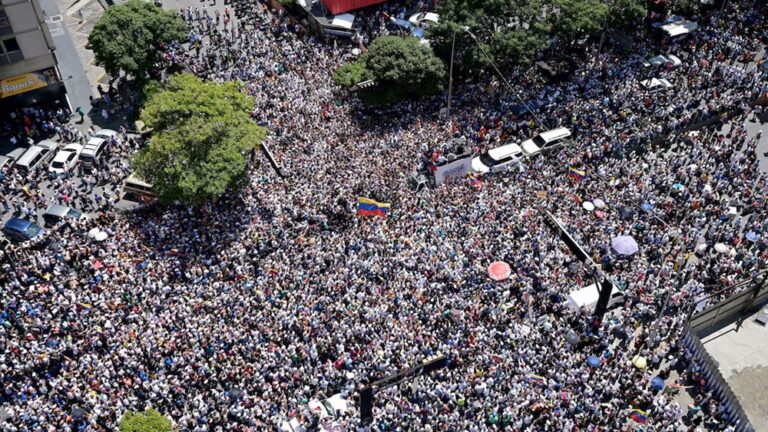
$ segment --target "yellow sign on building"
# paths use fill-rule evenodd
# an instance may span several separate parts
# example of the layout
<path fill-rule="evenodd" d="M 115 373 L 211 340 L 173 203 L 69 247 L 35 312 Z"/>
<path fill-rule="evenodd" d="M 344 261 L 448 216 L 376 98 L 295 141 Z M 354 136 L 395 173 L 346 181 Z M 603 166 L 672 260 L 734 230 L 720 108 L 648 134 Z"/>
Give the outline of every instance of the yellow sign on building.
<path fill-rule="evenodd" d="M 46 87 L 51 84 L 57 82 L 55 69 L 51 68 L 40 71 L 28 73 L 0 80 L 0 99 L 12 96 L 26 92 Z"/>

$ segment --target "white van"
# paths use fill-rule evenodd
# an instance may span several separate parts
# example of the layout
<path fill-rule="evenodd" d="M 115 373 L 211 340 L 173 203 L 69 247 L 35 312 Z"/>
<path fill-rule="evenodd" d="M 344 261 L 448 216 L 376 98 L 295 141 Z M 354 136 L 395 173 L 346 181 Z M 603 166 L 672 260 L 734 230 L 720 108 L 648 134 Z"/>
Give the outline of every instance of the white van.
<path fill-rule="evenodd" d="M 104 150 L 106 139 L 94 136 L 90 138 L 82 150 L 79 157 L 81 165 L 84 170 L 89 171 L 96 165 L 97 161 L 101 156 Z"/>
<path fill-rule="evenodd" d="M 599 298 L 599 288 L 595 283 L 588 286 L 571 292 L 568 296 L 566 301 L 569 308 L 578 311 L 582 308 L 590 312 L 594 310 Z M 624 302 L 624 293 L 615 286 L 613 287 L 608 304 L 609 309 Z"/>
<path fill-rule="evenodd" d="M 530 139 L 525 141 L 521 144 L 522 150 L 529 157 L 536 155 L 547 149 L 570 140 L 572 135 L 569 129 L 563 127 L 543 132 Z"/>
<path fill-rule="evenodd" d="M 471 163 L 471 167 L 473 172 L 482 174 L 506 171 L 515 166 L 517 166 L 522 162 L 523 150 L 516 144 L 508 144 L 488 151 L 473 159 Z"/>
<path fill-rule="evenodd" d="M 36 144 L 31 146 L 20 156 L 15 165 L 17 170 L 21 170 L 25 172 L 29 172 L 42 165 L 46 165 L 53 157 L 59 145 L 56 142 L 48 140 L 44 140 Z"/>

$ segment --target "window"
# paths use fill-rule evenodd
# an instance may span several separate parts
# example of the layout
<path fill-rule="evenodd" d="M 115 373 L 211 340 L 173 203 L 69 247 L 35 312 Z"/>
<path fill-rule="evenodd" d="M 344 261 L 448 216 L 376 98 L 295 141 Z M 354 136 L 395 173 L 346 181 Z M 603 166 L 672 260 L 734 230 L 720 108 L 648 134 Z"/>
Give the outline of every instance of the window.
<path fill-rule="evenodd" d="M 13 32 L 13 30 L 11 26 L 5 10 L 4 9 L 0 9 L 0 35 L 9 34 Z"/>
<path fill-rule="evenodd" d="M 0 44 L 0 65 L 8 64 L 23 60 L 23 56 L 16 38 L 12 37 L 1 41 Z"/>
<path fill-rule="evenodd" d="M 12 53 L 10 52 L 20 51 L 20 48 L 16 39 L 17 38 L 11 38 L 4 40 L 3 43 L 6 53 Z"/>

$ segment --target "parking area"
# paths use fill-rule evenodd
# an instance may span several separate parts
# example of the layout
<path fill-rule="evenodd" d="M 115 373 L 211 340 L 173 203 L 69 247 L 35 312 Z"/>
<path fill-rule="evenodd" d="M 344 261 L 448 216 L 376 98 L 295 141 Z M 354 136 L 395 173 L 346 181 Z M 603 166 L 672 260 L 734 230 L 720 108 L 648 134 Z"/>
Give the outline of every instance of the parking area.
<path fill-rule="evenodd" d="M 130 134 L 125 130 L 99 129 L 90 125 L 85 134 L 77 132 L 64 132 L 64 128 L 33 145 L 14 147 L 4 153 L 0 184 L 0 221 L 4 228 L 14 219 L 1 236 L 16 241 L 24 241 L 27 236 L 45 235 L 23 221 L 49 228 L 58 222 L 53 212 L 65 219 L 69 217 L 92 216 L 109 209 L 131 209 L 143 204 L 132 195 L 126 200 L 122 183 L 131 172 L 129 161 L 132 154 L 140 148 L 142 141 L 137 135 Z M 18 234 L 18 229 L 30 231 Z M 68 131 L 73 131 L 72 126 L 66 126 Z"/>

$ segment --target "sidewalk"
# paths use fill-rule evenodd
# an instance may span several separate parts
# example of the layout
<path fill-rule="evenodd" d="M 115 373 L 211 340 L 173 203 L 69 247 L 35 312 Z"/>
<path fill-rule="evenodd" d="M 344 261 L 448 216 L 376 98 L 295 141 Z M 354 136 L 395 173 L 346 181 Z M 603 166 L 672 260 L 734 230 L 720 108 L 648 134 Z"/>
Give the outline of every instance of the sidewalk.
<path fill-rule="evenodd" d="M 41 5 L 56 48 L 55 54 L 58 62 L 60 72 L 66 88 L 71 109 L 73 113 L 77 107 L 81 107 L 85 113 L 91 110 L 89 97 L 92 93 L 92 89 L 83 65 L 78 54 L 72 37 L 56 0 L 40 0 Z"/>

